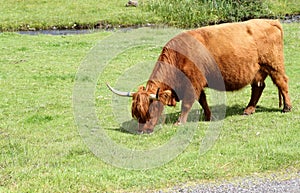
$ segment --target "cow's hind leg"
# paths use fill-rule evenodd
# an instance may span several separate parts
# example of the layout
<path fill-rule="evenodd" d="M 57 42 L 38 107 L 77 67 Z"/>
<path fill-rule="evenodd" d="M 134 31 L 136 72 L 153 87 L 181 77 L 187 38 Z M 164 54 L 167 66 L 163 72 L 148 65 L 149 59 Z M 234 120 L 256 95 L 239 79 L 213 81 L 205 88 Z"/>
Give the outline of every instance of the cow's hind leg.
<path fill-rule="evenodd" d="M 291 101 L 288 92 L 288 80 L 287 76 L 283 73 L 276 72 L 272 72 L 270 75 L 272 80 L 274 84 L 278 87 L 279 95 L 283 95 L 284 105 L 282 112 L 287 112 L 291 111 L 292 107 Z"/>
<path fill-rule="evenodd" d="M 211 119 L 211 112 L 207 103 L 206 96 L 203 90 L 202 91 L 199 98 L 199 102 L 202 107 L 204 111 L 205 119 L 205 121 L 210 121 Z"/>
<path fill-rule="evenodd" d="M 263 72 L 264 71 L 259 71 L 256 75 L 251 85 L 252 89 L 250 102 L 248 104 L 245 110 L 244 111 L 244 115 L 249 115 L 255 112 L 256 106 L 260 98 L 265 87 L 265 85 L 264 81 L 267 76 L 267 73 Z"/>

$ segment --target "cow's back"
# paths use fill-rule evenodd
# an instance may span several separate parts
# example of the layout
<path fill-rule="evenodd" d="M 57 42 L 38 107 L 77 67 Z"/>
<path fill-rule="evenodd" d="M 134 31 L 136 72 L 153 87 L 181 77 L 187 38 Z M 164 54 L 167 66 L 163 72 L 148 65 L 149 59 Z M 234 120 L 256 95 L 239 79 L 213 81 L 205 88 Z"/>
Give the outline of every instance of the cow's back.
<path fill-rule="evenodd" d="M 256 73 L 260 68 L 260 64 L 272 63 L 275 55 L 282 54 L 282 32 L 280 23 L 278 21 L 270 20 L 249 20 L 249 21 L 238 23 L 231 23 L 205 27 L 185 32 L 191 35 L 206 47 L 212 55 L 217 63 L 224 79 L 226 90 L 230 91 L 237 90 L 251 83 Z"/>

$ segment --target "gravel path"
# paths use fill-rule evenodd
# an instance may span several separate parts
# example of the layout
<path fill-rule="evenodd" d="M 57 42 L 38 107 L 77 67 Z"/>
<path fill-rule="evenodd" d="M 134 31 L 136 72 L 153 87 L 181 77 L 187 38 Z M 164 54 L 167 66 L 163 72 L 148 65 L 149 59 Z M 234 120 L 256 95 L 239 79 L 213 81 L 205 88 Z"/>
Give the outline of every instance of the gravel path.
<path fill-rule="evenodd" d="M 290 175 L 286 177 L 282 176 L 278 178 L 275 174 L 267 177 L 268 178 L 252 177 L 238 179 L 230 181 L 226 181 L 218 183 L 198 184 L 199 185 L 187 186 L 185 185 L 182 187 L 177 186 L 163 191 L 158 191 L 155 193 L 300 193 L 300 171 L 292 175 L 292 178 Z"/>

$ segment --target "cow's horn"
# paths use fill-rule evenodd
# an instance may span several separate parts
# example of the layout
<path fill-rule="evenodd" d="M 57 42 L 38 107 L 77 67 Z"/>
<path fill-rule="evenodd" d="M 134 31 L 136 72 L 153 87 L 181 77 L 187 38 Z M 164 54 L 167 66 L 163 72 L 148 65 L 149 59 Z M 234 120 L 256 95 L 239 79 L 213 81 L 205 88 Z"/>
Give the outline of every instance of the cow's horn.
<path fill-rule="evenodd" d="M 159 100 L 157 99 L 155 94 L 151 94 L 150 93 L 149 98 L 155 100 Z"/>
<path fill-rule="evenodd" d="M 133 92 L 129 92 L 119 91 L 113 88 L 107 83 L 106 82 L 107 87 L 114 93 L 120 96 L 132 97 L 134 93 Z"/>
<path fill-rule="evenodd" d="M 158 96 L 160 88 L 158 88 L 156 94 L 151 94 L 150 93 L 149 98 L 155 100 L 159 100 L 159 96 Z"/>

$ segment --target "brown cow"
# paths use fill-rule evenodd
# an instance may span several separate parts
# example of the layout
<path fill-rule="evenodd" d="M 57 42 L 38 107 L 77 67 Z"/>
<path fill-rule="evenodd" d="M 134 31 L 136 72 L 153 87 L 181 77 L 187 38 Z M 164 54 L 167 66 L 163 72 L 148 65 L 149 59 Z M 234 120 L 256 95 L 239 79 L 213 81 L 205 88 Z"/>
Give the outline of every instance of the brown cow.
<path fill-rule="evenodd" d="M 291 110 L 292 106 L 288 92 L 288 79 L 285 73 L 284 65 L 283 46 L 283 32 L 281 24 L 278 20 L 271 20 L 255 19 L 244 22 L 224 24 L 206 27 L 201 28 L 184 32 L 171 39 L 164 47 L 160 55 L 146 86 L 140 86 L 137 92 L 133 93 L 122 92 L 114 89 L 108 85 L 113 92 L 119 95 L 133 97 L 132 108 L 132 116 L 138 120 L 139 124 L 138 131 L 144 133 L 151 133 L 158 120 L 163 110 L 164 105 L 175 106 L 178 101 L 182 100 L 181 113 L 176 124 L 181 124 L 186 122 L 188 114 L 195 100 L 198 100 L 204 110 L 205 120 L 211 120 L 211 112 L 207 103 L 204 88 L 207 87 L 223 91 L 234 91 L 242 88 L 249 84 L 253 87 L 250 101 L 244 112 L 245 116 L 255 112 L 256 105 L 260 97 L 265 86 L 264 81 L 269 74 L 274 84 L 278 87 L 279 95 L 279 106 L 281 106 L 281 96 L 283 97 L 284 103 L 283 112 L 287 112 Z"/>

